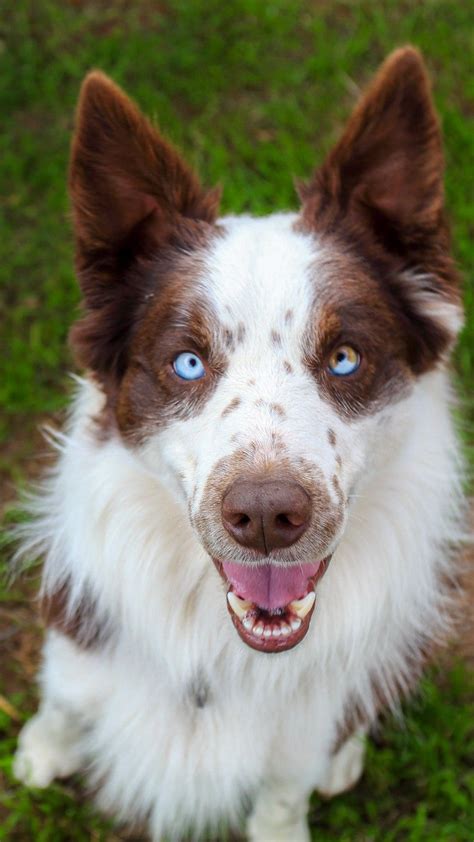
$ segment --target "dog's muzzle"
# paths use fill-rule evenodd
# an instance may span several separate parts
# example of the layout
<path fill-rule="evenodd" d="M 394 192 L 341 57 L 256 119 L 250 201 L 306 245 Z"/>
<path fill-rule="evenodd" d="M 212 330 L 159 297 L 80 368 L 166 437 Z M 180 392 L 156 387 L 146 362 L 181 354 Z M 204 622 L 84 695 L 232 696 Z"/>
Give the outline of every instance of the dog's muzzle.
<path fill-rule="evenodd" d="M 301 458 L 293 465 L 286 455 L 256 459 L 255 455 L 239 452 L 221 459 L 214 467 L 200 496 L 192 521 L 203 545 L 213 560 L 224 583 L 228 610 L 240 638 L 249 646 L 261 652 L 280 652 L 296 646 L 306 635 L 315 609 L 317 583 L 326 571 L 338 540 L 344 520 L 344 507 L 341 501 L 335 500 L 325 477 L 318 466 Z"/>
<path fill-rule="evenodd" d="M 227 489 L 223 497 L 221 514 L 223 526 L 235 542 L 252 551 L 252 561 L 245 563 L 214 558 L 216 566 L 227 586 L 227 606 L 234 625 L 243 641 L 254 649 L 264 652 L 275 652 L 287 650 L 298 644 L 307 633 L 314 608 L 316 583 L 326 570 L 331 556 L 312 562 L 277 563 L 271 556 L 273 551 L 285 549 L 295 544 L 307 531 L 312 515 L 312 501 L 306 490 L 292 478 L 274 477 L 268 478 L 236 479 Z"/>

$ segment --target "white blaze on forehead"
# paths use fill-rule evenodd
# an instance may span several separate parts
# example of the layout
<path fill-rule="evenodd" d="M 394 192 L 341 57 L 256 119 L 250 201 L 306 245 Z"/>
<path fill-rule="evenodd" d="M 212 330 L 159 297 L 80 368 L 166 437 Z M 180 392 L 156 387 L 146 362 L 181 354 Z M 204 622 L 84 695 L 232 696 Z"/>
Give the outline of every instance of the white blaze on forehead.
<path fill-rule="evenodd" d="M 282 329 L 285 323 L 285 314 L 292 310 L 292 333 L 301 335 L 306 325 L 314 293 L 314 279 L 310 274 L 310 268 L 317 255 L 317 246 L 312 237 L 292 230 L 296 214 L 276 214 L 266 218 L 229 217 L 222 220 L 225 236 L 216 240 L 208 261 L 208 293 L 212 299 L 220 320 L 231 327 L 241 323 L 246 327 L 246 342 L 255 338 L 269 340 L 272 331 Z"/>
<path fill-rule="evenodd" d="M 237 341 L 228 349 L 228 365 L 213 394 L 197 416 L 173 426 L 167 438 L 168 453 L 175 450 L 178 426 L 183 435 L 183 450 L 194 450 L 193 485 L 196 481 L 201 493 L 219 458 L 230 456 L 239 448 L 247 449 L 253 443 L 261 454 L 294 458 L 304 457 L 329 476 L 333 473 L 335 455 L 327 440 L 327 429 L 339 425 L 334 410 L 322 400 L 314 378 L 304 363 L 305 341 L 319 282 L 323 283 L 324 273 L 318 279 L 317 264 L 324 251 L 312 237 L 293 230 L 296 214 L 280 214 L 266 218 L 227 218 L 221 221 L 226 234 L 214 242 L 207 256 L 202 276 L 203 292 L 210 301 L 221 328 L 230 330 Z M 272 444 L 272 433 L 279 433 L 279 445 Z M 200 498 L 199 492 L 195 498 L 196 505 Z"/>

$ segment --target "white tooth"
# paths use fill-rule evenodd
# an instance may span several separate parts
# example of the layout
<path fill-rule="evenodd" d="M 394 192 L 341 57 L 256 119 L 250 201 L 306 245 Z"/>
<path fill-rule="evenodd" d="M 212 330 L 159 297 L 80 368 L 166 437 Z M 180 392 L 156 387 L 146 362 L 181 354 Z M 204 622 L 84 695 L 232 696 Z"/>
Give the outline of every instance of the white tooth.
<path fill-rule="evenodd" d="M 315 599 L 315 591 L 310 591 L 303 599 L 295 601 L 289 604 L 288 608 L 300 618 L 304 619 L 307 615 L 313 606 Z"/>
<path fill-rule="evenodd" d="M 297 616 L 291 620 L 291 627 L 293 631 L 295 631 L 299 629 L 302 623 L 301 618 L 300 620 Z"/>
<path fill-rule="evenodd" d="M 263 632 L 263 624 L 261 623 L 257 623 L 253 628 L 253 634 L 257 636 L 262 636 Z"/>
<path fill-rule="evenodd" d="M 281 631 L 280 626 L 277 626 L 273 628 L 272 635 L 274 637 L 278 637 L 281 635 Z"/>
<path fill-rule="evenodd" d="M 263 631 L 264 637 L 268 638 L 272 636 L 272 629 L 268 626 L 266 626 Z"/>
<path fill-rule="evenodd" d="M 227 594 L 227 598 L 230 606 L 233 611 L 239 618 L 239 619 L 243 619 L 253 604 L 236 596 L 231 590 Z"/>
<path fill-rule="evenodd" d="M 252 617 L 245 617 L 242 621 L 243 626 L 248 630 L 250 631 L 253 629 L 254 623 L 254 618 Z"/>
<path fill-rule="evenodd" d="M 287 636 L 291 634 L 291 629 L 289 625 L 285 624 L 284 623 L 281 627 L 281 633 L 283 636 Z"/>

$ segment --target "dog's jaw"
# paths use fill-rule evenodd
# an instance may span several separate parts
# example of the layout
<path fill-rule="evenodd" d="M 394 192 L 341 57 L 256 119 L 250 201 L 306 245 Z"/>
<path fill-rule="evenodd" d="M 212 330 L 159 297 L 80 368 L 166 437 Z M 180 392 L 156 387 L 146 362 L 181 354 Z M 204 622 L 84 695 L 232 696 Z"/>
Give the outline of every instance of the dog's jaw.
<path fill-rule="evenodd" d="M 269 609 L 260 606 L 255 602 L 243 598 L 236 592 L 234 584 L 228 580 L 223 563 L 216 559 L 212 559 L 225 584 L 227 608 L 234 626 L 242 641 L 251 648 L 264 653 L 276 653 L 290 650 L 299 644 L 307 634 L 316 605 L 316 585 L 326 571 L 331 559 L 331 554 L 317 564 L 316 572 L 305 581 L 303 594 L 278 608 Z"/>

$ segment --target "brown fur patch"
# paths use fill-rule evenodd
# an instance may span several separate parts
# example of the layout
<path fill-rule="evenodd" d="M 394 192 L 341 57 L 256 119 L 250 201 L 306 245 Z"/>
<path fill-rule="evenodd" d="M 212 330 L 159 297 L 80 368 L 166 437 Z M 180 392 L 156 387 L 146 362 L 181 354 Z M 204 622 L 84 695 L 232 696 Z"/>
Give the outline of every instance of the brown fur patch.
<path fill-rule="evenodd" d="M 339 481 L 336 475 L 332 475 L 332 484 L 338 498 L 339 504 L 342 506 L 344 503 L 344 495 L 341 488 Z"/>
<path fill-rule="evenodd" d="M 225 417 L 240 406 L 242 402 L 241 398 L 236 397 L 230 401 L 230 402 L 225 408 L 221 414 L 221 417 Z"/>
<path fill-rule="evenodd" d="M 282 342 L 281 334 L 276 330 L 272 328 L 271 335 L 271 339 L 272 343 L 276 346 L 281 346 Z"/>
<path fill-rule="evenodd" d="M 40 612 L 42 620 L 46 627 L 55 629 L 73 640 L 76 644 L 85 649 L 94 648 L 110 638 L 110 629 L 105 621 L 99 617 L 96 605 L 92 598 L 84 596 L 72 612 L 68 609 L 69 597 L 69 585 L 66 583 L 53 593 L 44 596 L 40 603 Z"/>
<path fill-rule="evenodd" d="M 285 360 L 283 363 L 283 365 L 284 369 L 287 374 L 292 374 L 293 372 L 293 368 L 290 362 L 289 362 Z"/>
<path fill-rule="evenodd" d="M 270 410 L 281 418 L 286 418 L 286 413 L 284 407 L 280 404 L 274 403 L 270 403 L 269 406 Z"/>
<path fill-rule="evenodd" d="M 336 435 L 333 429 L 329 428 L 327 431 L 328 440 L 330 445 L 335 448 L 337 442 Z"/>
<path fill-rule="evenodd" d="M 305 363 L 315 376 L 322 394 L 335 408 L 341 416 L 348 419 L 376 411 L 386 404 L 402 397 L 410 387 L 414 375 L 408 361 L 407 333 L 380 285 L 363 261 L 354 254 L 332 249 L 324 263 L 318 262 L 318 275 L 325 275 L 325 282 L 314 303 L 314 309 L 309 325 Z M 338 377 L 329 370 L 329 358 L 339 345 L 350 345 L 360 353 L 360 366 L 352 375 Z"/>
<path fill-rule="evenodd" d="M 224 344 L 227 349 L 231 351 L 235 351 L 235 338 L 233 332 L 230 328 L 223 328 L 223 338 Z"/>
<path fill-rule="evenodd" d="M 160 291 L 146 307 L 136 325 L 129 351 L 129 364 L 116 392 L 115 408 L 119 428 L 123 435 L 136 441 L 142 438 L 147 432 L 178 418 L 187 418 L 199 412 L 211 396 L 227 366 L 226 341 L 227 331 L 221 328 L 209 304 L 196 287 L 199 270 L 198 254 L 177 256 L 168 276 L 160 272 Z M 206 376 L 194 381 L 185 381 L 177 376 L 173 368 L 173 359 L 182 351 L 195 352 L 204 362 Z"/>
<path fill-rule="evenodd" d="M 255 401 L 255 406 L 258 408 L 267 408 L 271 412 L 277 415 L 281 418 L 286 418 L 286 412 L 284 408 L 281 404 L 275 403 L 267 403 L 264 399 L 260 398 Z"/>

